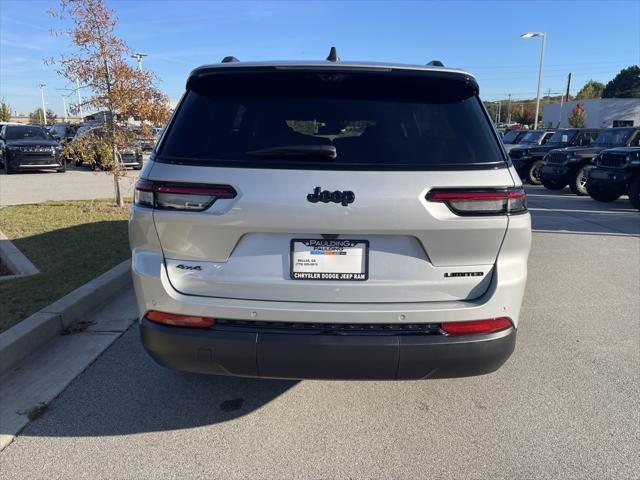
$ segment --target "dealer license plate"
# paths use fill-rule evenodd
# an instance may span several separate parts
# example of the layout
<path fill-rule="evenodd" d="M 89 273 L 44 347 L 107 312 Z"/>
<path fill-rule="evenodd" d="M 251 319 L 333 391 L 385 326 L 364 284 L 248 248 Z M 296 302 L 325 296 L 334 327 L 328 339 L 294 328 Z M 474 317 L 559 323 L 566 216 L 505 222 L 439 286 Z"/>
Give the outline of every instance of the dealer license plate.
<path fill-rule="evenodd" d="M 291 266 L 290 277 L 295 280 L 320 280 L 343 281 L 363 281 L 368 279 L 368 256 L 369 244 L 368 240 L 349 240 L 337 239 L 333 240 L 321 239 L 292 239 L 290 261 Z"/>

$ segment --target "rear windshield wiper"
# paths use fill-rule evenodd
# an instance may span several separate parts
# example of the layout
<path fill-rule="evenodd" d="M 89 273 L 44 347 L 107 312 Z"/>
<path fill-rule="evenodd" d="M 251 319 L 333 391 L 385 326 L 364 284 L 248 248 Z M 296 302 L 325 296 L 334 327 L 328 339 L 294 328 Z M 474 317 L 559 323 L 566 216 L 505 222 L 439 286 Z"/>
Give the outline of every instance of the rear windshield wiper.
<path fill-rule="evenodd" d="M 337 156 L 337 152 L 335 147 L 331 145 L 292 145 L 288 146 L 282 146 L 260 149 L 246 152 L 246 156 L 257 157 L 284 157 L 292 159 L 305 159 L 334 160 Z"/>

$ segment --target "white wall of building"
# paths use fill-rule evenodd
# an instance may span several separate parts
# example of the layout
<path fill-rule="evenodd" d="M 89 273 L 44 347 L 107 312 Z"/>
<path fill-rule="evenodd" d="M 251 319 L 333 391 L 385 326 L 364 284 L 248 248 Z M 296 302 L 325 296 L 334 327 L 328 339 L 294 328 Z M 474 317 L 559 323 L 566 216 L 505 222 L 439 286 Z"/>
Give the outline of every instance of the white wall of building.
<path fill-rule="evenodd" d="M 612 127 L 615 121 L 632 121 L 634 126 L 640 126 L 640 99 L 634 98 L 614 98 L 610 99 L 593 99 L 567 102 L 560 108 L 560 103 L 544 105 L 542 117 L 542 122 L 545 127 L 558 127 L 558 122 L 560 122 L 559 128 L 569 127 L 568 120 L 569 112 L 579 103 L 583 103 L 585 108 L 586 118 L 586 127 L 593 128 L 605 128 Z"/>

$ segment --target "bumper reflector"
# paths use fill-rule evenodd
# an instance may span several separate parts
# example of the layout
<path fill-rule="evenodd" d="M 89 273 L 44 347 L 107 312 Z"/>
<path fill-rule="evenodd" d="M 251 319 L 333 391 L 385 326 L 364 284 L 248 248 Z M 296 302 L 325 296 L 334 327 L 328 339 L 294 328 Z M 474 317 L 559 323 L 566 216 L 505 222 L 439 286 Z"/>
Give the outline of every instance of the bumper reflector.
<path fill-rule="evenodd" d="M 514 326 L 508 317 L 499 317 L 497 318 L 471 321 L 451 322 L 443 323 L 440 328 L 446 333 L 450 335 L 484 334 L 497 332 Z"/>
<path fill-rule="evenodd" d="M 148 311 L 145 316 L 147 319 L 157 323 L 176 326 L 198 328 L 209 328 L 215 324 L 215 319 L 210 317 L 183 315 L 157 311 Z"/>

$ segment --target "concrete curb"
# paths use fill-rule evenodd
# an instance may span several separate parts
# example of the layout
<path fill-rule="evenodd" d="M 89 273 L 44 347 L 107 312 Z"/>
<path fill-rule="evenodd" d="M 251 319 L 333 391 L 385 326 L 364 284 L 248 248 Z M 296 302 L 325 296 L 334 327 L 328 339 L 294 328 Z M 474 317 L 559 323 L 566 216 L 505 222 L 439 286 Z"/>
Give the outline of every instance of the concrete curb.
<path fill-rule="evenodd" d="M 80 320 L 93 309 L 105 301 L 127 285 L 130 279 L 130 259 L 128 259 L 53 303 L 0 334 L 0 375 L 19 366 L 22 360 L 55 337 L 66 327 Z"/>
<path fill-rule="evenodd" d="M 0 258 L 5 262 L 8 267 L 15 275 L 3 277 L 3 279 L 9 279 L 14 278 L 17 276 L 25 276 L 39 273 L 39 271 L 23 253 L 13 245 L 13 244 L 0 230 Z"/>

